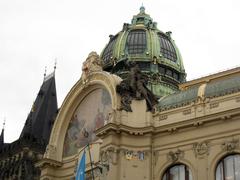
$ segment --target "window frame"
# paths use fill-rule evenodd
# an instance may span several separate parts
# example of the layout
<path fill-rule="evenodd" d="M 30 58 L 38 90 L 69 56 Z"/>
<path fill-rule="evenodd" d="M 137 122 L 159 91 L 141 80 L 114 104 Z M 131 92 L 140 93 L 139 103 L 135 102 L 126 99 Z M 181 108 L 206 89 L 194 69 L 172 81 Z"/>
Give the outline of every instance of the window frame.
<path fill-rule="evenodd" d="M 170 180 L 170 172 L 172 168 L 180 166 L 184 166 L 184 168 L 185 180 L 190 180 L 189 175 L 190 173 L 188 172 L 191 172 L 191 174 L 193 177 L 192 172 L 188 165 L 181 163 L 177 163 L 179 164 L 175 164 L 168 167 L 164 172 L 162 176 L 161 180 Z M 167 178 L 163 179 L 165 175 L 167 176 L 165 177 Z"/>
<path fill-rule="evenodd" d="M 220 180 L 223 179 L 221 180 L 226 180 L 226 176 L 224 175 L 226 175 L 225 170 L 225 160 L 230 157 L 232 157 L 232 158 L 234 162 L 234 157 L 237 156 L 239 156 L 240 159 L 240 154 L 238 153 L 231 153 L 233 154 L 228 154 L 222 157 L 218 162 L 215 169 L 215 178 L 213 179 L 218 180 L 216 179 L 217 177 L 217 171 L 220 165 L 221 167 L 222 165 L 222 174 L 221 172 L 222 178 L 221 176 Z M 237 165 L 233 164 L 234 169 L 233 170 L 234 180 L 236 180 L 235 172 L 236 172 L 235 166 Z"/>

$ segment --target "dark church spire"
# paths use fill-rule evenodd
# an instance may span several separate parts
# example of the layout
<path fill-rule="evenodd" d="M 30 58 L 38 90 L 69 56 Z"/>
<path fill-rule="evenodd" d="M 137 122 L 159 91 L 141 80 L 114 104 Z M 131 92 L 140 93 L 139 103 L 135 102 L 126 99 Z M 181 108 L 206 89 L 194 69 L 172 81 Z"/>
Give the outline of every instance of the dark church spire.
<path fill-rule="evenodd" d="M 34 166 L 35 162 L 39 160 L 37 155 L 43 156 L 44 153 L 49 140 L 50 133 L 58 110 L 57 105 L 56 87 L 55 80 L 55 72 L 48 75 L 44 75 L 44 80 L 42 84 L 35 100 L 27 117 L 25 124 L 23 128 L 19 139 L 11 143 L 4 143 L 4 127 L 0 137 L 0 179 L 22 179 L 26 180 L 31 179 L 39 179 L 40 173 L 39 168 Z"/>
<path fill-rule="evenodd" d="M 3 126 L 0 137 L 0 150 L 4 145 L 4 135 L 5 121 L 7 119 L 4 118 Z"/>
<path fill-rule="evenodd" d="M 0 149 L 1 147 L 4 143 L 4 129 L 2 129 L 0 137 Z"/>
<path fill-rule="evenodd" d="M 54 72 L 46 76 L 44 73 L 44 80 L 42 84 L 28 116 L 23 129 L 21 133 L 20 138 L 25 136 L 29 136 L 42 140 L 46 143 L 48 143 L 49 138 L 52 126 L 55 119 L 58 107 L 57 106 L 56 86 L 55 81 L 55 72 Z"/>

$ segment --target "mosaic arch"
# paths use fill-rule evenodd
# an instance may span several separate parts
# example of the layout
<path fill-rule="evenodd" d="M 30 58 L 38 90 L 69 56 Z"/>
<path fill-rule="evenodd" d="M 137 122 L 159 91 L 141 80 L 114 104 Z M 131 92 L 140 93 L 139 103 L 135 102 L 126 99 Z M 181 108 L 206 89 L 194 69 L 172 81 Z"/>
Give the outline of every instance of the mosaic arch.
<path fill-rule="evenodd" d="M 67 157 L 76 154 L 80 148 L 84 147 L 88 143 L 94 142 L 97 138 L 94 132 L 97 129 L 101 127 L 108 122 L 110 113 L 112 110 L 112 106 L 111 99 L 110 95 L 107 90 L 100 88 L 91 92 L 84 98 L 76 109 L 72 117 L 68 126 L 67 132 L 65 136 L 63 153 L 63 157 Z"/>

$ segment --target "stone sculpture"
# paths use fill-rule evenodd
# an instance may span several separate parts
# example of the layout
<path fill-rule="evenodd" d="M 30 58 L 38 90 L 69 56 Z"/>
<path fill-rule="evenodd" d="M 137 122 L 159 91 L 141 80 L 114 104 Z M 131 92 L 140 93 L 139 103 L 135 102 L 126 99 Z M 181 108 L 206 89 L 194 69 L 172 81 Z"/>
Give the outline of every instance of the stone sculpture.
<path fill-rule="evenodd" d="M 145 99 L 147 104 L 147 111 L 154 111 L 154 107 L 158 102 L 157 97 L 147 88 L 147 84 L 148 78 L 145 74 L 143 74 L 138 66 L 135 62 L 130 62 L 127 64 L 130 70 L 126 78 L 116 87 L 117 93 L 119 93 L 121 97 L 121 109 L 122 109 L 128 112 L 131 112 L 132 110 L 130 105 L 132 101 L 132 99 L 141 100 Z"/>

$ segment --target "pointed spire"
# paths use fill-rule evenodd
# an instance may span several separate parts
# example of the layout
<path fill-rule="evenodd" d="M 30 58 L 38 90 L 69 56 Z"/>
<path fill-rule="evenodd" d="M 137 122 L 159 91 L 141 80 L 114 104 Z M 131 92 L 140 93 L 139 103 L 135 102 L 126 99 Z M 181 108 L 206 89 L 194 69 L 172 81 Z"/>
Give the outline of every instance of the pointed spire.
<path fill-rule="evenodd" d="M 34 137 L 40 140 L 44 140 L 46 143 L 48 142 L 51 130 L 52 124 L 55 118 L 58 107 L 57 106 L 57 99 L 56 88 L 54 72 L 50 74 L 45 76 L 44 81 L 41 86 L 39 90 L 38 94 L 33 104 L 29 114 L 25 122 L 25 124 L 22 130 L 20 137 L 21 138 L 27 135 Z"/>
<path fill-rule="evenodd" d="M 4 118 L 2 131 L 0 137 L 0 149 L 3 147 L 4 143 L 4 132 L 6 120 L 5 116 Z"/>

